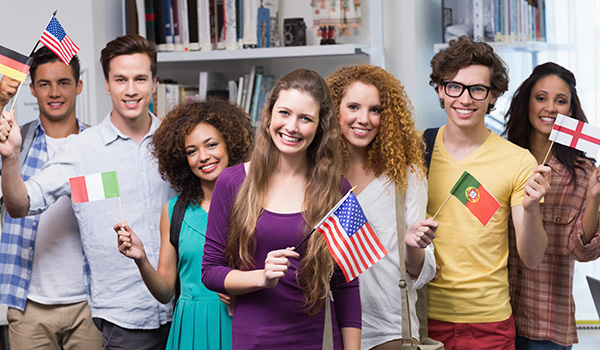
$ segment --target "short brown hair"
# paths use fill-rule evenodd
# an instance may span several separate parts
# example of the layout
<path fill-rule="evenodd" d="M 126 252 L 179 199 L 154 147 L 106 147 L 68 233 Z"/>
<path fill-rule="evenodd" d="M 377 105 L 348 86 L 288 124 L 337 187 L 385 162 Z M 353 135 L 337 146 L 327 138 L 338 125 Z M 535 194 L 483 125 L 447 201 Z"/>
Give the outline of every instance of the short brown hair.
<path fill-rule="evenodd" d="M 101 52 L 101 56 L 100 60 L 105 78 L 107 81 L 110 68 L 110 61 L 117 56 L 126 55 L 130 55 L 138 53 L 146 54 L 150 58 L 152 78 L 155 78 L 157 73 L 157 51 L 156 44 L 137 34 L 131 33 L 117 38 L 107 43 L 106 47 Z"/>
<path fill-rule="evenodd" d="M 509 81 L 507 68 L 503 60 L 495 53 L 490 45 L 484 42 L 473 41 L 464 35 L 459 38 L 450 41 L 447 48 L 439 52 L 432 58 L 431 63 L 432 71 L 429 84 L 437 91 L 438 87 L 442 86 L 444 81 L 450 79 L 461 69 L 473 65 L 480 65 L 487 66 L 490 70 L 491 74 L 490 79 L 492 91 L 499 96 L 508 90 L 508 85 Z M 491 102 L 488 108 L 488 113 L 495 107 Z M 442 101 L 442 109 L 444 107 Z"/>

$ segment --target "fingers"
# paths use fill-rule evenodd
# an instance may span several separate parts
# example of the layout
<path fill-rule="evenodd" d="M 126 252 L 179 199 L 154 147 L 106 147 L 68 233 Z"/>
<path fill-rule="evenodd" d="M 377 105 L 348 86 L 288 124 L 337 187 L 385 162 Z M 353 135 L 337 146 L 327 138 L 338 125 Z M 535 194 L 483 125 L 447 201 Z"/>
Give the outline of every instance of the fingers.
<path fill-rule="evenodd" d="M 5 142 L 8 138 L 14 119 L 14 111 L 3 111 L 2 114 L 2 118 L 0 121 L 0 142 Z"/>
<path fill-rule="evenodd" d="M 433 242 L 436 236 L 435 232 L 436 232 L 438 226 L 437 222 L 431 219 L 415 222 L 409 226 L 405 238 L 405 242 L 409 247 L 419 248 L 423 249 Z"/>
<path fill-rule="evenodd" d="M 432 280 L 432 281 L 436 281 L 440 279 L 440 277 L 441 273 L 440 275 L 441 268 L 440 266 L 436 264 L 436 273 L 433 279 Z"/>
<path fill-rule="evenodd" d="M 535 168 L 526 185 L 525 190 L 525 194 L 533 199 L 538 200 L 547 194 L 550 188 L 551 168 L 545 165 L 541 165 Z"/>
<path fill-rule="evenodd" d="M 264 269 L 265 273 L 266 287 L 273 287 L 277 284 L 278 280 L 284 276 L 290 266 L 289 258 L 299 258 L 299 254 L 293 250 L 295 248 L 291 247 L 290 248 L 272 251 L 268 253 L 267 257 L 265 260 L 265 267 Z"/>
<path fill-rule="evenodd" d="M 227 305 L 231 305 L 233 302 L 233 297 L 229 295 L 217 292 L 217 294 L 219 298 L 220 301 Z"/>

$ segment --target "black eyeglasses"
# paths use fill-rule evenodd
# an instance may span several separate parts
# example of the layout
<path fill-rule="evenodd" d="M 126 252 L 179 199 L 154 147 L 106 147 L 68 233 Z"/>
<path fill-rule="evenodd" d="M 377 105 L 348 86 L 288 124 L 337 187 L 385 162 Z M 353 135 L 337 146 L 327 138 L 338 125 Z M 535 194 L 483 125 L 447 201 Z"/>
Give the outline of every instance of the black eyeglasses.
<path fill-rule="evenodd" d="M 466 85 L 458 82 L 450 81 L 444 81 L 443 84 L 445 93 L 450 97 L 457 98 L 461 96 L 466 89 L 467 89 L 471 98 L 479 101 L 484 100 L 488 97 L 491 87 L 483 85 L 478 84 L 474 85 Z"/>

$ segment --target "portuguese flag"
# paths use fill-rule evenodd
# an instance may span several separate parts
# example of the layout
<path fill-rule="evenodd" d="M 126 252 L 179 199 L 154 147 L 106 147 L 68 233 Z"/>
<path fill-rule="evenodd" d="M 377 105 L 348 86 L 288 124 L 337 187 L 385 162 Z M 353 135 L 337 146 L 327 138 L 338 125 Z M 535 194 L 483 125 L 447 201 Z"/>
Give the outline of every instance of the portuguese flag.
<path fill-rule="evenodd" d="M 116 170 L 108 172 L 99 173 L 71 178 L 69 179 L 71 188 L 72 200 L 74 204 L 116 197 L 120 197 L 120 192 Z"/>
<path fill-rule="evenodd" d="M 21 82 L 25 81 L 26 77 L 28 73 L 33 60 L 31 57 L 25 56 L 19 53 L 5 47 L 0 46 L 0 74 L 5 75 Z"/>
<path fill-rule="evenodd" d="M 480 182 L 475 179 L 472 175 L 465 171 L 461 176 L 452 189 L 451 194 L 464 204 L 477 218 L 484 226 L 488 223 L 500 206 L 500 204 L 485 188 Z"/>

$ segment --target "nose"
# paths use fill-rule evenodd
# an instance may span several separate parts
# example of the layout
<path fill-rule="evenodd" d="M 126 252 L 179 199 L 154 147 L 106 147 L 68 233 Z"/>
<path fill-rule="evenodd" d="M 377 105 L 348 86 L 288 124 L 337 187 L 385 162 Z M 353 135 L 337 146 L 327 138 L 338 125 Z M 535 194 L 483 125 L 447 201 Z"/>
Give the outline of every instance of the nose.
<path fill-rule="evenodd" d="M 296 117 L 291 117 L 293 118 L 288 118 L 287 122 L 285 126 L 286 127 L 286 131 L 291 132 L 296 132 L 298 129 L 298 118 Z"/>
<path fill-rule="evenodd" d="M 210 159 L 210 155 L 208 151 L 206 149 L 202 148 L 200 149 L 199 150 L 199 154 L 200 160 L 201 162 L 205 162 L 209 160 Z"/>
<path fill-rule="evenodd" d="M 357 122 L 360 124 L 367 124 L 368 122 L 368 110 L 365 108 L 361 108 L 357 113 Z"/>
<path fill-rule="evenodd" d="M 551 112 L 555 112 L 557 111 L 556 107 L 555 102 L 549 99 L 548 99 L 544 107 L 547 111 Z"/>
<path fill-rule="evenodd" d="M 473 102 L 473 99 L 472 99 L 468 90 L 469 89 L 464 89 L 462 93 L 458 98 L 459 101 L 464 104 L 469 104 Z"/>
<path fill-rule="evenodd" d="M 125 94 L 128 96 L 132 96 L 136 95 L 137 92 L 134 87 L 134 82 L 132 81 L 128 81 L 126 84 L 125 90 Z"/>
<path fill-rule="evenodd" d="M 51 84 L 50 91 L 50 97 L 52 98 L 56 98 L 60 96 L 60 89 L 58 85 L 56 84 Z"/>

